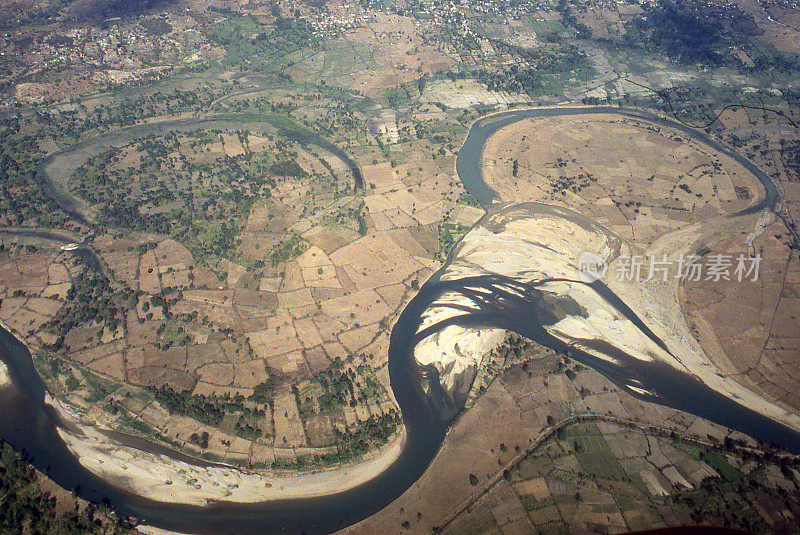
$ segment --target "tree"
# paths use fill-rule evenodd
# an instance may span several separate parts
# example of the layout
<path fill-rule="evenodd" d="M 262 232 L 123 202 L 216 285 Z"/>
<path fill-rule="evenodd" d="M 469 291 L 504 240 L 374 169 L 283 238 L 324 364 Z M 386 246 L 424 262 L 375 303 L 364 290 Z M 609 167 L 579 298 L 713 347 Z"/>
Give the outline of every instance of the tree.
<path fill-rule="evenodd" d="M 469 479 L 470 483 L 472 486 L 476 486 L 477 485 L 479 481 L 476 475 L 475 475 L 471 473 L 469 475 Z"/>

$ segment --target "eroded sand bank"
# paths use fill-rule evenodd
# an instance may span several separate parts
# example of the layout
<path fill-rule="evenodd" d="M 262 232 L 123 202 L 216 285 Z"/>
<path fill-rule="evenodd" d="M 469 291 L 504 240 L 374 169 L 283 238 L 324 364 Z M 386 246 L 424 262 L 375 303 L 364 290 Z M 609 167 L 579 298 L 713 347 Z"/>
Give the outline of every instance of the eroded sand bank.
<path fill-rule="evenodd" d="M 10 386 L 11 382 L 9 374 L 8 369 L 4 362 L 0 361 L 0 388 L 4 388 Z"/>
<path fill-rule="evenodd" d="M 693 336 L 682 312 L 678 296 L 679 279 L 671 276 L 665 281 L 657 278 L 649 281 L 620 279 L 616 274 L 622 258 L 643 252 L 588 218 L 570 210 L 534 203 L 493 206 L 485 218 L 457 245 L 452 262 L 440 278 L 445 281 L 455 281 L 469 277 L 500 275 L 505 282 L 497 287 L 501 291 L 520 294 L 522 287 L 535 287 L 552 311 L 551 321 L 543 325 L 546 331 L 568 345 L 613 364 L 632 358 L 643 362 L 660 361 L 681 372 L 695 376 L 707 386 L 746 407 L 796 430 L 800 430 L 800 417 L 784 407 L 771 402 L 728 377 L 723 376 Z M 445 332 L 437 338 L 428 336 L 414 353 L 419 363 L 434 364 L 440 369 L 463 369 L 468 356 L 490 351 L 497 343 L 492 337 L 473 338 L 467 353 Z M 608 269 L 602 280 L 642 322 L 638 323 L 582 280 L 578 264 L 579 257 L 588 250 L 608 262 Z M 428 308 L 423 326 L 429 328 L 438 322 L 479 309 L 483 293 L 473 299 L 451 292 Z M 726 219 L 726 231 L 735 232 L 757 215 Z M 628 386 L 632 392 L 647 393 L 640 383 L 632 382 Z M 444 374 L 442 381 L 444 388 L 453 383 L 451 378 Z M 682 244 L 693 243 L 684 234 Z M 663 243 L 656 243 L 653 248 L 663 250 Z"/>
<path fill-rule="evenodd" d="M 46 402 L 53 406 L 69 425 L 58 429 L 59 434 L 69 449 L 86 469 L 116 486 L 155 501 L 203 506 L 213 501 L 249 503 L 283 499 L 304 498 L 331 494 L 352 488 L 372 479 L 385 470 L 399 456 L 405 441 L 404 428 L 390 440 L 389 444 L 369 459 L 354 465 L 316 472 L 293 475 L 265 475 L 243 472 L 235 468 L 218 466 L 200 467 L 175 459 L 125 446 L 109 438 L 96 427 L 82 423 L 59 402 L 48 395 Z"/>

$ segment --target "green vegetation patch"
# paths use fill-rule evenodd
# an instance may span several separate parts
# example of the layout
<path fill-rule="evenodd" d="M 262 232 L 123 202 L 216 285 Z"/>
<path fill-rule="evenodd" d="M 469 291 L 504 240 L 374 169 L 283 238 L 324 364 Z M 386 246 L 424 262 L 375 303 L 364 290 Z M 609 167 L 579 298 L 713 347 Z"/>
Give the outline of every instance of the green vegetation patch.
<path fill-rule="evenodd" d="M 742 480 L 742 474 L 729 463 L 725 457 L 725 456 L 718 452 L 712 451 L 702 455 L 701 459 L 710 465 L 713 469 L 719 473 L 721 477 L 727 481 L 737 483 Z"/>
<path fill-rule="evenodd" d="M 531 98 L 547 95 L 559 95 L 569 87 L 587 82 L 596 76 L 597 72 L 590 58 L 573 45 L 564 43 L 558 43 L 530 49 L 497 42 L 495 46 L 507 53 L 517 56 L 520 61 L 510 66 L 506 72 L 490 72 L 484 69 L 477 72 L 478 80 L 486 84 L 490 90 L 528 93 Z"/>
<path fill-rule="evenodd" d="M 673 445 L 677 448 L 688 453 L 698 460 L 706 452 L 706 447 L 700 444 L 694 442 L 683 440 L 677 439 L 673 441 Z"/>
<path fill-rule="evenodd" d="M 190 334 L 190 330 L 196 330 L 201 329 L 207 331 L 207 328 L 196 327 L 192 324 L 183 320 L 176 318 L 170 318 L 165 322 L 163 330 L 160 334 L 160 341 L 165 343 L 167 347 L 174 345 L 184 346 L 189 344 L 191 340 Z"/>
<path fill-rule="evenodd" d="M 285 240 L 278 245 L 271 254 L 270 258 L 273 265 L 276 265 L 284 261 L 290 260 L 298 256 L 308 249 L 309 245 L 308 241 L 295 234 L 291 234 L 288 239 Z"/>
<path fill-rule="evenodd" d="M 78 169 L 72 179 L 75 189 L 80 196 L 99 208 L 99 221 L 102 226 L 149 232 L 170 236 L 184 244 L 193 252 L 198 263 L 208 264 L 207 257 L 233 258 L 237 253 L 236 237 L 253 204 L 258 200 L 271 197 L 270 187 L 275 185 L 270 168 L 276 160 L 271 151 L 254 152 L 247 149 L 247 134 L 241 131 L 234 133 L 245 150 L 236 156 L 211 159 L 206 154 L 212 145 L 221 139 L 217 132 L 195 131 L 184 134 L 146 138 L 126 150 L 134 156 L 123 161 L 124 152 L 118 149 L 110 150 L 91 159 Z"/>
<path fill-rule="evenodd" d="M 402 423 L 402 417 L 392 409 L 389 414 L 377 415 L 372 415 L 356 429 L 343 433 L 336 428 L 335 431 L 339 439 L 338 453 L 329 455 L 330 459 L 341 462 L 346 462 L 369 452 L 370 450 L 385 445 Z"/>
<path fill-rule="evenodd" d="M 38 226 L 49 227 L 61 225 L 67 220 L 66 216 L 50 198 L 46 196 L 36 177 L 43 155 L 39 149 L 37 137 L 32 135 L 22 135 L 18 134 L 19 124 L 18 119 L 4 118 L 0 127 L 0 225 L 9 226 L 18 226 L 27 221 L 35 221 Z"/>
<path fill-rule="evenodd" d="M 73 286 L 66 294 L 67 302 L 58 312 L 49 325 L 49 329 L 58 337 L 51 349 L 63 349 L 65 335 L 74 328 L 90 325 L 94 323 L 99 325 L 99 329 L 105 328 L 111 331 L 116 330 L 123 320 L 126 308 L 124 304 L 131 296 L 117 294 L 111 287 L 107 278 L 102 275 L 86 271 L 82 271 L 75 279 Z"/>
<path fill-rule="evenodd" d="M 280 176 L 287 176 L 301 178 L 305 178 L 309 176 L 298 163 L 293 159 L 286 159 L 284 160 L 280 160 L 274 163 L 269 167 L 269 171 L 274 174 Z"/>
<path fill-rule="evenodd" d="M 99 376 L 86 370 L 82 370 L 81 373 L 86 382 L 89 393 L 84 399 L 88 402 L 93 403 L 98 401 L 117 391 L 121 385 L 115 382 Z"/>
<path fill-rule="evenodd" d="M 224 66 L 232 66 L 243 67 L 263 73 L 275 73 L 281 71 L 286 65 L 285 57 L 290 54 L 306 47 L 318 45 L 319 41 L 306 21 L 299 19 L 285 19 L 279 17 L 271 31 L 258 22 L 257 18 L 250 16 L 234 16 L 218 23 L 212 27 L 208 33 L 208 38 L 226 48 L 226 54 L 222 61 Z"/>
<path fill-rule="evenodd" d="M 164 18 L 150 18 L 148 19 L 144 19 L 140 21 L 140 25 L 151 35 L 158 36 L 166 35 L 172 32 L 173 28 Z"/>
<path fill-rule="evenodd" d="M 470 514 L 453 524 L 445 533 L 448 535 L 471 535 L 476 533 L 489 534 L 500 533 L 500 530 L 488 506 L 482 503 Z"/>
<path fill-rule="evenodd" d="M 314 382 L 319 384 L 321 393 L 317 398 L 320 413 L 330 413 L 342 407 L 348 406 L 353 407 L 360 403 L 365 403 L 371 401 L 381 401 L 387 398 L 386 391 L 382 384 L 378 381 L 369 365 L 363 363 L 354 369 L 345 367 L 345 362 L 337 357 L 328 369 L 316 374 Z"/>
<path fill-rule="evenodd" d="M 245 406 L 245 399 L 240 393 L 233 397 L 227 394 L 223 396 L 192 394 L 188 391 L 177 391 L 166 385 L 159 388 L 150 388 L 150 391 L 158 402 L 167 409 L 170 414 L 177 414 L 190 417 L 213 427 L 220 427 L 226 414 L 233 412 L 239 412 L 247 416 L 255 416 L 263 418 L 266 416 L 266 411 L 261 409 L 254 409 Z"/>
<path fill-rule="evenodd" d="M 682 1 L 662 0 L 657 4 L 647 7 L 644 14 L 627 25 L 625 39 L 627 44 L 635 48 L 644 49 L 652 53 L 662 53 L 683 64 L 691 64 L 699 62 L 714 65 L 720 64 L 723 60 L 721 49 L 728 45 L 723 41 L 721 25 L 706 18 Z"/>
<path fill-rule="evenodd" d="M 449 222 L 441 222 L 438 231 L 439 243 L 439 257 L 442 259 L 446 258 L 455 243 L 463 237 L 469 229 L 469 228 L 459 223 Z"/>
<path fill-rule="evenodd" d="M 23 456 L 0 438 L 0 532 L 4 533 L 103 534 L 112 534 L 133 533 L 124 522 L 115 520 L 105 507 L 92 505 L 84 509 L 70 506 L 65 510 L 64 506 L 57 507 L 55 499 L 48 493 L 43 492 L 40 487 L 40 477 L 32 466 L 25 460 Z"/>

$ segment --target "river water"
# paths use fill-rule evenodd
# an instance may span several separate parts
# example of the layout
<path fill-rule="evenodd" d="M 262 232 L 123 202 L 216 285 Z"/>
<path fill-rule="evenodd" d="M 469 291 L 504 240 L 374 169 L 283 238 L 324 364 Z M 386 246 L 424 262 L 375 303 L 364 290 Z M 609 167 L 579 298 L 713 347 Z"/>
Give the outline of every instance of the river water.
<path fill-rule="evenodd" d="M 69 178 L 89 159 L 113 148 L 118 148 L 131 144 L 149 136 L 162 136 L 177 131 L 183 132 L 198 130 L 229 129 L 234 130 L 247 128 L 253 130 L 276 131 L 279 135 L 303 145 L 313 145 L 329 152 L 344 162 L 353 176 L 355 188 L 364 188 L 362 172 L 356 162 L 341 148 L 302 126 L 274 120 L 267 117 L 262 119 L 246 118 L 237 118 L 206 117 L 174 119 L 167 121 L 133 125 L 99 135 L 82 141 L 72 146 L 48 156 L 39 167 L 36 177 L 40 186 L 46 194 L 58 204 L 61 209 L 77 221 L 89 225 L 82 201 L 73 197 L 66 191 Z"/>
<path fill-rule="evenodd" d="M 744 213 L 753 213 L 768 208 L 773 208 L 779 199 L 779 195 L 776 186 L 768 175 L 740 154 L 702 132 L 675 121 L 656 116 L 645 112 L 607 106 L 589 108 L 585 107 L 544 108 L 528 109 L 505 112 L 477 121 L 472 127 L 457 157 L 456 169 L 460 179 L 469 193 L 484 205 L 490 204 L 496 195 L 482 178 L 481 156 L 486 140 L 501 128 L 522 120 L 533 118 L 580 115 L 589 114 L 606 114 L 646 121 L 680 131 L 689 137 L 696 139 L 737 161 L 760 180 L 766 191 L 765 200 L 747 209 Z"/>
<path fill-rule="evenodd" d="M 0 330 L 0 356 L 7 365 L 15 387 L 0 390 L 0 436 L 30 456 L 31 462 L 65 489 L 77 489 L 81 497 L 110 504 L 121 514 L 133 516 L 151 525 L 181 532 L 218 534 L 281 533 L 327 533 L 352 524 L 380 510 L 410 487 L 425 471 L 439 451 L 452 417 L 459 407 L 452 407 L 439 387 L 435 370 L 421 370 L 412 359 L 422 312 L 443 292 L 483 286 L 494 292 L 480 304 L 480 309 L 459 321 L 463 324 L 493 326 L 513 331 L 563 352 L 567 347 L 542 329 L 542 320 L 548 313 L 532 286 L 521 294 L 505 292 L 502 286 L 515 283 L 495 276 L 444 282 L 439 280 L 440 272 L 429 279 L 401 314 L 392 331 L 388 356 L 391 387 L 401 409 L 408 440 L 397 460 L 376 478 L 353 489 L 338 494 L 314 498 L 247 504 L 216 503 L 205 508 L 148 501 L 111 485 L 85 470 L 69 451 L 57 433 L 58 417 L 44 402 L 45 387 L 34 369 L 28 349 L 5 330 Z M 696 379 L 664 364 L 646 363 L 622 355 L 618 366 L 572 350 L 573 356 L 623 387 L 632 377 L 657 396 L 643 398 L 690 412 L 764 440 L 776 442 L 795 452 L 800 452 L 800 434 L 760 415 L 711 390 Z M 501 127 L 528 117 L 586 113 L 586 109 L 510 111 L 479 122 L 471 129 L 457 159 L 457 172 L 471 194 L 488 205 L 494 194 L 483 181 L 480 172 L 480 153 L 487 137 Z M 773 206 L 778 197 L 768 176 L 750 165 L 768 191 L 764 206 Z M 130 441 L 131 446 L 162 453 L 160 447 L 138 439 Z M 605 287 L 596 288 L 612 306 L 620 306 L 619 299 Z M 617 108 L 591 108 L 590 113 L 621 113 Z M 702 134 L 670 124 L 686 133 L 702 138 Z M 92 257 L 91 249 L 85 248 L 82 256 Z"/>

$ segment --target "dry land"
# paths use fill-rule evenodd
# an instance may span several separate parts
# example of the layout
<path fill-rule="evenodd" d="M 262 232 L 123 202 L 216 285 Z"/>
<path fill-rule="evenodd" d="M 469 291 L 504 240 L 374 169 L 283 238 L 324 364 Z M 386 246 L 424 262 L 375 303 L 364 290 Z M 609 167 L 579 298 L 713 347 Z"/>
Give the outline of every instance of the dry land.
<path fill-rule="evenodd" d="M 721 373 L 793 413 L 799 408 L 792 371 L 798 360 L 792 286 L 797 263 L 791 247 L 792 235 L 784 222 L 767 211 L 734 220 L 724 217 L 737 212 L 763 198 L 763 187 L 753 175 L 729 158 L 664 127 L 628 119 L 589 115 L 578 118 L 537 119 L 521 122 L 502 130 L 488 142 L 484 160 L 487 180 L 503 198 L 555 203 L 578 211 L 623 237 L 642 257 L 666 255 L 674 261 L 680 253 L 688 257 L 700 251 L 707 255 L 761 256 L 759 276 L 737 281 L 732 260 L 729 278 L 688 280 L 680 288 L 651 290 L 681 302 L 692 334 Z M 678 308 L 673 307 L 674 324 L 684 323 Z M 710 256 L 700 262 L 707 269 Z M 607 276 L 614 278 L 614 263 Z"/>
<path fill-rule="evenodd" d="M 381 533 L 405 528 L 416 534 L 444 528 L 448 533 L 493 533 L 598 529 L 620 531 L 694 523 L 718 525 L 726 521 L 756 530 L 795 524 L 783 511 L 796 511 L 793 495 L 797 491 L 795 469 L 782 472 L 780 459 L 764 456 L 751 439 L 697 417 L 637 399 L 592 370 L 530 342 L 521 341 L 494 352 L 491 358 L 496 368 L 483 384 L 485 390 L 469 411 L 460 416 L 431 467 L 411 489 L 383 511 L 343 532 L 348 533 Z M 515 345 L 520 354 L 508 350 Z"/>
<path fill-rule="evenodd" d="M 391 391 L 386 360 L 390 332 L 398 314 L 484 212 L 462 187 L 453 169 L 459 145 L 471 123 L 496 108 L 564 102 L 670 108 L 679 119 L 701 126 L 730 104 L 752 107 L 727 111 L 706 131 L 734 146 L 776 179 L 783 201 L 776 211 L 728 217 L 763 198 L 762 185 L 739 164 L 678 132 L 634 119 L 595 114 L 519 122 L 489 139 L 484 157 L 484 176 L 504 202 L 536 202 L 570 209 L 596 222 L 622 241 L 544 216 L 505 222 L 509 247 L 497 248 L 495 230 L 474 233 L 453 278 L 480 267 L 520 275 L 530 253 L 543 260 L 540 273 L 576 274 L 572 266 L 548 256 L 530 238 L 570 255 L 589 243 L 619 268 L 615 254 L 694 255 L 762 255 L 759 280 L 736 283 L 722 279 L 642 285 L 608 282 L 673 349 L 672 363 L 758 409 L 795 425 L 800 404 L 800 273 L 796 224 L 800 215 L 800 144 L 797 140 L 800 15 L 792 2 L 695 3 L 677 27 L 661 5 L 596 1 L 550 4 L 475 2 L 382 3 L 210 1 L 130 3 L 22 1 L 0 4 L 1 224 L 4 228 L 59 228 L 85 239 L 101 261 L 100 273 L 47 239 L 2 237 L 0 249 L 0 321 L 31 347 L 39 374 L 84 430 L 63 437 L 92 470 L 120 483 L 125 472 L 136 473 L 137 493 L 168 500 L 179 487 L 188 503 L 326 493 L 376 474 L 402 444 L 402 427 Z M 351 532 L 427 532 L 446 523 L 451 533 L 620 530 L 696 522 L 729 523 L 759 531 L 795 530 L 797 470 L 717 447 L 725 441 L 752 441 L 691 416 L 638 401 L 590 371 L 498 330 L 451 328 L 418 346 L 417 359 L 438 366 L 447 389 L 467 389 L 467 405 L 431 468 L 404 496 Z M 665 357 L 620 317 L 592 313 L 585 321 L 567 319 L 551 330 L 556 336 L 602 335 L 644 360 Z M 211 476 L 110 443 L 88 423 L 148 438 L 187 454 L 226 464 Z M 71 196 L 77 220 L 43 193 L 36 173 L 49 155 L 57 192 Z M 427 326 L 473 304 L 457 295 L 444 295 L 429 311 Z M 555 285 L 551 293 L 598 303 L 569 284 Z M 355 165 L 364 176 L 364 189 L 353 188 Z M 309 131 L 330 144 L 304 142 Z"/>
<path fill-rule="evenodd" d="M 5 237 L 0 266 L 1 320 L 33 349 L 35 362 L 52 392 L 76 411 L 81 421 L 142 436 L 191 455 L 273 475 L 330 469 L 370 463 L 366 474 L 375 475 L 376 455 L 386 463 L 401 444 L 400 416 L 390 391 L 386 361 L 390 329 L 402 308 L 440 263 L 452 242 L 483 213 L 471 205 L 452 175 L 454 155 L 443 149 L 439 161 L 426 158 L 430 140 L 406 135 L 379 150 L 374 138 L 359 138 L 358 129 L 341 129 L 364 174 L 366 189 L 355 191 L 351 166 L 327 149 L 286 139 L 273 123 L 255 132 L 223 122 L 207 129 L 181 129 L 162 135 L 119 134 L 113 143 L 59 156 L 74 173 L 59 172 L 60 187 L 79 197 L 81 210 L 108 230 L 90 239 L 103 268 L 95 274 L 73 254 L 41 238 Z M 86 452 L 119 451 L 118 444 L 77 440 L 73 445 L 93 469 L 113 478 L 119 475 Z M 314 93 L 294 118 L 343 118 L 322 95 Z M 236 108 L 240 102 L 232 99 L 224 105 Z"/>

